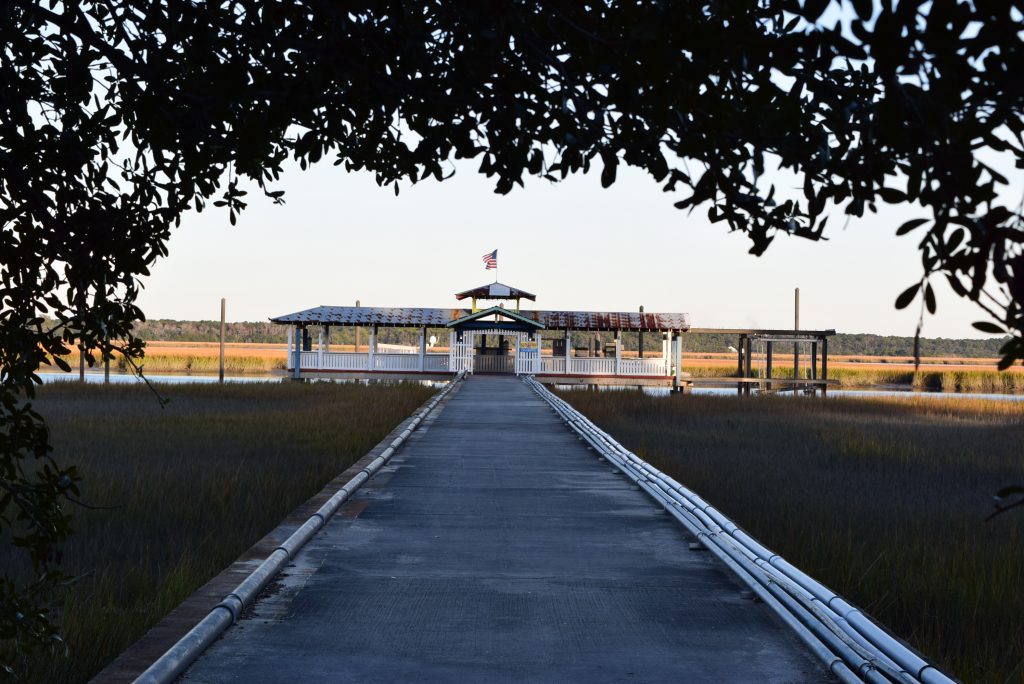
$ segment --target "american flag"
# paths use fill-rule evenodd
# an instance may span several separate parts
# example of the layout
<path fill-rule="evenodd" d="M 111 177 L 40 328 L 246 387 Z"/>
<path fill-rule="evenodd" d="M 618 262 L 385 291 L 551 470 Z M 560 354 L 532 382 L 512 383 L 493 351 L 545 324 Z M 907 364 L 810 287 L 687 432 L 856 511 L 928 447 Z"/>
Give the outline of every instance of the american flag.
<path fill-rule="evenodd" d="M 487 254 L 483 255 L 482 259 L 485 264 L 485 270 L 497 269 L 497 249 Z"/>

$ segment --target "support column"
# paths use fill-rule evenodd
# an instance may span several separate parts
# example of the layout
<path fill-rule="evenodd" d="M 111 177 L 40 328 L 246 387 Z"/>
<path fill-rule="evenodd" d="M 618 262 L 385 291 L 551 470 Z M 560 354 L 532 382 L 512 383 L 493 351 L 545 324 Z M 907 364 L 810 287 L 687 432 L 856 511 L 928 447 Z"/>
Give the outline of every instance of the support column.
<path fill-rule="evenodd" d="M 226 314 L 226 302 L 225 298 L 221 298 L 221 309 L 219 345 L 219 382 L 223 385 L 225 376 L 225 348 L 226 326 L 225 318 Z"/>
<path fill-rule="evenodd" d="M 515 340 L 515 353 L 513 361 L 513 372 L 518 375 L 519 373 L 519 363 L 521 347 L 521 335 L 516 333 Z"/>
<path fill-rule="evenodd" d="M 828 337 L 821 337 L 821 344 L 822 354 L 821 363 L 821 378 L 824 382 L 828 380 L 828 368 L 827 364 L 828 356 Z"/>
<path fill-rule="evenodd" d="M 288 326 L 287 331 L 286 361 L 286 366 L 293 366 L 294 362 L 293 348 L 294 346 L 294 330 L 293 326 Z"/>
<path fill-rule="evenodd" d="M 671 361 L 669 337 L 669 333 L 663 331 L 662 336 L 662 350 L 663 372 L 665 376 L 671 376 Z"/>
<path fill-rule="evenodd" d="M 621 357 L 622 347 L 621 330 L 616 330 L 614 342 L 615 346 L 615 358 L 614 373 L 616 376 L 620 375 L 621 369 Z"/>
<path fill-rule="evenodd" d="M 326 332 L 325 351 L 330 354 L 331 334 L 331 325 L 326 325 Z"/>
<path fill-rule="evenodd" d="M 566 328 L 565 335 L 565 374 L 571 374 L 571 331 Z"/>
<path fill-rule="evenodd" d="M 300 379 L 301 369 L 301 355 L 302 333 L 301 326 L 297 323 L 294 328 L 294 333 L 293 337 L 294 341 L 293 362 L 294 366 L 293 377 L 296 380 Z"/>
<path fill-rule="evenodd" d="M 110 384 L 110 361 L 111 355 L 109 335 L 105 332 L 104 334 L 103 343 L 104 377 L 104 384 Z M 106 327 L 104 324 L 104 330 Z"/>
<path fill-rule="evenodd" d="M 794 331 L 799 331 L 800 322 L 799 318 L 800 300 L 800 292 L 799 288 L 795 288 L 794 303 Z M 794 369 L 793 373 L 794 381 L 799 378 L 799 342 L 794 342 Z"/>
<path fill-rule="evenodd" d="M 317 353 L 317 368 L 321 370 L 324 366 L 324 337 L 323 326 L 320 326 L 320 330 L 318 334 Z"/>
<path fill-rule="evenodd" d="M 750 337 L 746 337 L 745 342 L 744 354 L 745 358 L 744 378 L 748 379 L 752 377 L 752 341 Z M 743 383 L 744 393 L 749 394 L 750 392 L 750 383 Z"/>
<path fill-rule="evenodd" d="M 818 342 L 814 340 L 811 344 L 811 364 L 810 368 L 811 374 L 811 379 L 816 381 L 817 377 L 817 360 Z"/>
<path fill-rule="evenodd" d="M 449 336 L 449 357 L 448 366 L 449 372 L 457 372 L 456 351 L 456 334 L 454 330 L 451 330 Z"/>
<path fill-rule="evenodd" d="M 738 336 L 737 349 L 737 374 L 740 378 L 744 376 L 744 355 L 745 341 L 746 337 L 743 335 Z"/>
<path fill-rule="evenodd" d="M 769 340 L 766 343 L 766 379 L 770 381 L 772 379 L 773 367 L 773 342 Z"/>
<path fill-rule="evenodd" d="M 427 338 L 427 328 L 423 327 L 420 332 L 419 343 L 419 362 L 418 367 L 420 372 L 425 371 L 425 361 Z"/>
<path fill-rule="evenodd" d="M 368 363 L 368 370 L 371 371 L 375 369 L 375 358 L 377 350 L 377 335 L 378 329 L 376 325 L 372 325 L 369 340 L 367 361 Z"/>
<path fill-rule="evenodd" d="M 682 345 L 681 334 L 677 331 L 673 331 L 675 370 L 673 384 L 677 392 L 680 388 L 682 377 L 682 370 L 681 366 L 682 358 L 682 354 L 681 349 Z"/>

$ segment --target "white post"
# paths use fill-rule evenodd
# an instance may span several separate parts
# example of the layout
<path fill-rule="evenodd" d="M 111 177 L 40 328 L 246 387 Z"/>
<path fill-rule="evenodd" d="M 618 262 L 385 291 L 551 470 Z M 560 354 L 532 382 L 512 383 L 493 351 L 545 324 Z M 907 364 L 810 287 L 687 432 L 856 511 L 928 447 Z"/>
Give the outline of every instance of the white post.
<path fill-rule="evenodd" d="M 324 351 L 324 339 L 323 326 L 321 326 L 318 335 L 317 364 L 318 369 L 322 369 L 324 365 L 323 363 L 324 359 L 323 357 Z"/>
<path fill-rule="evenodd" d="M 287 330 L 286 364 L 286 369 L 292 369 L 294 361 L 294 358 L 292 353 L 293 345 L 293 337 L 294 331 L 292 326 L 289 326 Z"/>
<path fill-rule="evenodd" d="M 565 337 L 565 374 L 571 374 L 571 330 L 566 330 Z"/>
<path fill-rule="evenodd" d="M 667 376 L 671 375 L 671 361 L 669 353 L 669 348 L 668 333 L 662 333 L 662 358 L 664 370 L 664 375 Z"/>
<path fill-rule="evenodd" d="M 370 337 L 368 348 L 368 370 L 374 370 L 375 366 L 375 357 L 377 349 L 377 326 L 373 325 L 371 328 Z"/>
<path fill-rule="evenodd" d="M 615 342 L 615 362 L 614 373 L 617 377 L 620 373 L 621 363 L 621 331 L 616 329 L 614 344 Z"/>
<path fill-rule="evenodd" d="M 674 385 L 677 389 L 680 387 L 682 379 L 682 371 L 681 367 L 682 357 L 682 341 L 680 332 L 676 330 L 673 334 L 675 341 L 675 376 Z"/>
<path fill-rule="evenodd" d="M 520 363 L 521 333 L 517 333 L 515 340 L 515 349 L 514 366 L 515 374 L 519 374 L 520 371 L 519 364 Z"/>
<path fill-rule="evenodd" d="M 300 379 L 301 367 L 302 331 L 300 325 L 296 323 L 294 331 L 294 379 Z"/>
<path fill-rule="evenodd" d="M 427 328 L 423 327 L 420 332 L 419 343 L 419 362 L 418 367 L 420 372 L 424 372 L 425 368 L 426 340 L 427 338 L 426 334 Z"/>

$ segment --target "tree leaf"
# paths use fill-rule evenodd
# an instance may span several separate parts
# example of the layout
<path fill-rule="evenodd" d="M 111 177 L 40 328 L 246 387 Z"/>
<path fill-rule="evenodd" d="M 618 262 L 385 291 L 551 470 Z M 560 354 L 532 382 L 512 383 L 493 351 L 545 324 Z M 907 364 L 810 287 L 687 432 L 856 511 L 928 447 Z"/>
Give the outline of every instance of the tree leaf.
<path fill-rule="evenodd" d="M 899 236 L 906 234 L 926 223 L 928 223 L 930 219 L 921 218 L 917 219 L 913 219 L 904 223 L 897 230 L 895 235 Z"/>
<path fill-rule="evenodd" d="M 906 289 L 896 300 L 895 305 L 895 309 L 904 309 L 912 302 L 920 288 L 922 284 L 918 283 Z"/>
<path fill-rule="evenodd" d="M 601 175 L 601 184 L 603 188 L 608 188 L 615 182 L 618 159 L 614 152 L 602 153 L 604 165 Z"/>
<path fill-rule="evenodd" d="M 930 283 L 925 286 L 925 301 L 927 310 L 930 314 L 934 314 L 936 310 L 936 305 L 935 296 L 931 285 Z"/>
<path fill-rule="evenodd" d="M 1001 335 L 1006 333 L 1005 329 L 993 323 L 985 321 L 973 322 L 973 327 L 983 332 L 993 334 L 997 334 Z"/>

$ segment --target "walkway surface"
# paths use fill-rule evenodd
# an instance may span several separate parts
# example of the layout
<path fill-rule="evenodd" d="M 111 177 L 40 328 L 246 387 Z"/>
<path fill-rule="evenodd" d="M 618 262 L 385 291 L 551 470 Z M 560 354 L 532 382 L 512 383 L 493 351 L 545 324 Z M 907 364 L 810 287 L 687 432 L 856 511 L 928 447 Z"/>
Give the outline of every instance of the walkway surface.
<path fill-rule="evenodd" d="M 587 450 L 540 399 L 516 378 L 476 376 L 464 384 L 435 419 L 419 429 L 391 463 L 370 481 L 308 545 L 276 585 L 190 669 L 184 680 L 191 682 L 568 682 L 830 682 L 823 668 L 765 605 L 741 598 L 741 587 L 707 552 L 691 551 L 686 531 L 644 494 Z"/>

